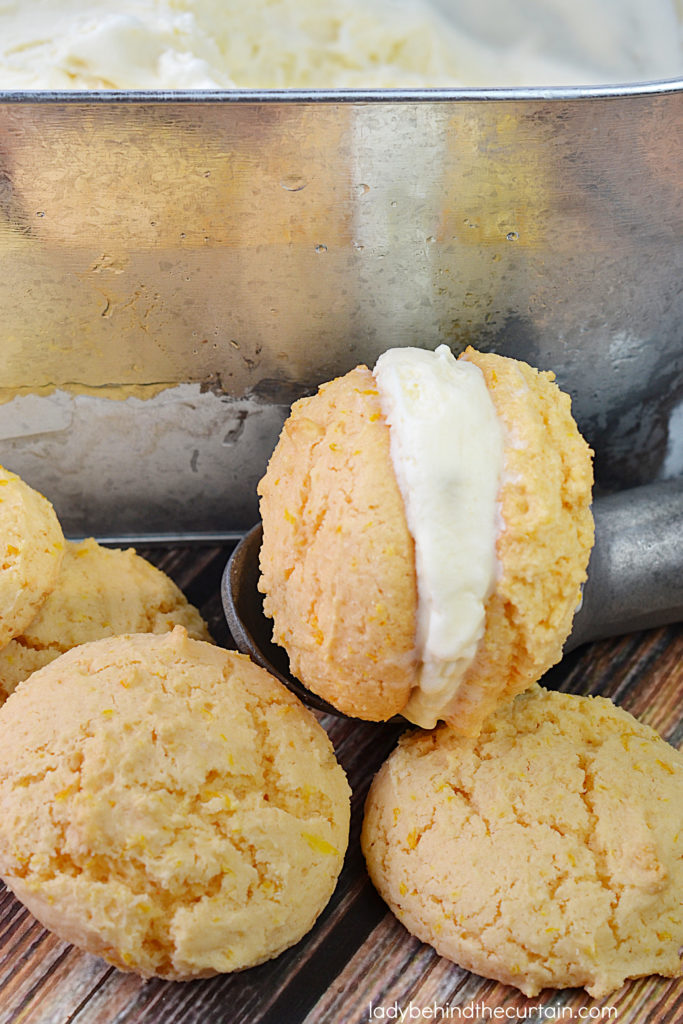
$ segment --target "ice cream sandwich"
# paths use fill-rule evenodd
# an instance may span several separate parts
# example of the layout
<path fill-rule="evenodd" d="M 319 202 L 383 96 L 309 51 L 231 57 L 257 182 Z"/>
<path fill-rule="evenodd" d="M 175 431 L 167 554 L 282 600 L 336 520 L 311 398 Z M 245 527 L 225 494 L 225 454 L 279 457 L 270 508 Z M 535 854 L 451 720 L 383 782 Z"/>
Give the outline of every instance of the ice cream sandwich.
<path fill-rule="evenodd" d="M 554 376 L 511 358 L 467 349 L 457 360 L 445 345 L 436 349 L 396 348 L 383 353 L 372 370 L 362 365 L 320 387 L 317 394 L 294 403 L 259 488 L 263 538 L 260 560 L 264 612 L 273 619 L 273 639 L 288 652 L 291 671 L 304 685 L 347 715 L 380 722 L 398 714 L 427 729 L 444 720 L 461 734 L 476 735 L 490 712 L 533 684 L 560 658 L 580 597 L 594 535 L 591 510 L 592 454 L 572 417 L 570 397 L 554 383 Z"/>

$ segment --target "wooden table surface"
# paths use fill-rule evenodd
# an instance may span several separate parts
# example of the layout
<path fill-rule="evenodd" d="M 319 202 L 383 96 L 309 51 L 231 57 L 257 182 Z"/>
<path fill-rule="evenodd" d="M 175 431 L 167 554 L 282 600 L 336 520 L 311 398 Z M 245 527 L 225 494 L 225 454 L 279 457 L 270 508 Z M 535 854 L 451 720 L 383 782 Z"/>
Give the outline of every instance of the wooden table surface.
<path fill-rule="evenodd" d="M 618 1020 L 620 1024 L 674 1024 L 683 1021 L 683 979 L 646 978 L 631 982 L 607 999 L 594 1001 L 582 990 L 546 990 L 533 999 L 462 970 L 410 936 L 387 909 L 368 881 L 358 843 L 363 803 L 370 780 L 395 743 L 401 729 L 318 715 L 334 744 L 353 790 L 351 837 L 346 861 L 334 896 L 309 935 L 279 958 L 247 971 L 194 982 L 179 983 L 142 979 L 120 971 L 48 934 L 5 888 L 0 888 L 0 1024 L 284 1024 L 359 1024 L 379 1020 Z M 605 695 L 657 730 L 676 747 L 683 745 L 683 629 L 673 626 L 591 644 L 573 652 L 544 679 L 546 686 L 576 693 Z M 219 588 L 229 546 L 138 547 L 138 552 L 165 570 L 202 611 L 218 644 L 233 646 L 223 618 Z"/>

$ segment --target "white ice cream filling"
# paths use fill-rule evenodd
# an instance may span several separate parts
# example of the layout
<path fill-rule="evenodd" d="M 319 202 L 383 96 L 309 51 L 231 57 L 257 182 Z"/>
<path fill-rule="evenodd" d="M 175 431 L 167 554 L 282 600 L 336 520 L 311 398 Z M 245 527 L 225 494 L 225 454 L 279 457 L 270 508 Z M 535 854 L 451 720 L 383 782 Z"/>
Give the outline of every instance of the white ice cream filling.
<path fill-rule="evenodd" d="M 503 468 L 503 429 L 480 368 L 469 362 L 456 359 L 444 344 L 433 351 L 411 348 L 390 349 L 378 358 L 374 371 L 383 412 L 390 429 L 390 457 L 404 504 L 407 524 L 414 541 L 418 599 L 416 645 L 419 661 L 418 682 L 401 714 L 422 728 L 433 728 L 456 696 L 485 630 L 485 605 L 494 588 L 498 572 L 496 542 L 500 527 L 498 497 Z"/>

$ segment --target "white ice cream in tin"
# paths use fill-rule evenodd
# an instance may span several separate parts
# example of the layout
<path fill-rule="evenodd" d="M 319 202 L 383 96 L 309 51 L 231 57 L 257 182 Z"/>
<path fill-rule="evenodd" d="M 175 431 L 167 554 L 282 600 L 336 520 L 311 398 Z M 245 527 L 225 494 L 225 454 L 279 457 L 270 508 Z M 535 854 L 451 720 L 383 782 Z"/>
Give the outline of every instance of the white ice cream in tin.
<path fill-rule="evenodd" d="M 0 4 L 0 89 L 247 89 L 585 85 L 673 78 L 683 73 L 680 13 L 672 0 L 480 0 L 327 0 L 253 0 L 247 5 L 228 0 L 122 0 L 116 6 L 97 0 L 84 4 L 71 0 L 6 0 Z"/>

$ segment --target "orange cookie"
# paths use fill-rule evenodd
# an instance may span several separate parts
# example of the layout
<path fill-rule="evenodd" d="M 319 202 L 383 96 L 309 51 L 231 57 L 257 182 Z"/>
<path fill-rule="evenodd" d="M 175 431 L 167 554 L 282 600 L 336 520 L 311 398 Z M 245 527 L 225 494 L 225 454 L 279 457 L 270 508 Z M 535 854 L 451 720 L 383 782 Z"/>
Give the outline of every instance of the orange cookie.
<path fill-rule="evenodd" d="M 179 980 L 243 969 L 275 956 L 307 933 L 333 892 L 349 838 L 349 787 L 325 731 L 294 695 L 245 656 L 190 638 L 180 625 L 167 634 L 135 634 L 92 641 L 63 654 L 19 686 L 0 709 L 0 876 L 34 915 L 59 936 L 127 971 Z"/>
<path fill-rule="evenodd" d="M 148 632 L 159 633 L 168 632 L 176 625 L 183 625 L 194 639 L 211 640 L 208 630 L 197 609 L 189 603 L 174 582 L 163 572 L 129 549 L 108 549 L 90 538 L 80 542 L 66 541 L 60 572 L 53 590 L 31 622 L 0 651 L 0 703 L 31 673 L 77 645 L 108 636 L 126 633 Z"/>
<path fill-rule="evenodd" d="M 0 649 L 29 624 L 56 584 L 63 556 L 64 539 L 60 525 L 51 503 L 15 474 L 0 466 L 0 574 Z"/>
<path fill-rule="evenodd" d="M 287 650 L 293 675 L 344 713 L 381 721 L 399 713 L 427 728 L 442 719 L 463 734 L 476 734 L 492 710 L 538 680 L 560 657 L 577 606 L 593 541 L 591 453 L 572 418 L 569 397 L 558 389 L 551 373 L 542 373 L 517 360 L 468 350 L 456 361 L 444 345 L 435 351 L 398 348 L 382 355 L 373 373 L 363 365 L 321 387 L 315 396 L 295 402 L 259 488 L 263 526 L 260 585 L 266 614 L 273 618 L 275 641 Z"/>
<path fill-rule="evenodd" d="M 431 732 L 416 730 L 405 735 L 374 778 L 366 804 L 361 840 L 370 876 L 383 898 L 409 931 L 464 968 L 536 995 L 542 988 L 584 986 L 594 998 L 603 998 L 629 978 L 653 974 L 675 977 L 681 974 L 683 857 L 683 756 L 654 732 L 605 699 L 563 694 L 535 686 L 489 718 L 476 739 L 459 736 L 445 725 Z"/>

